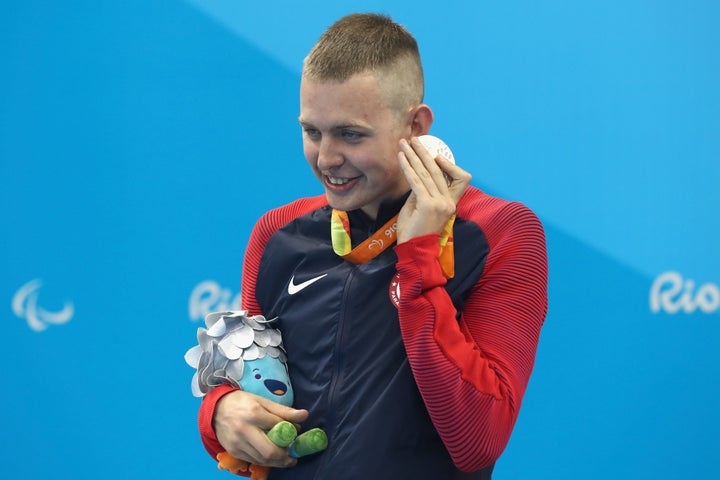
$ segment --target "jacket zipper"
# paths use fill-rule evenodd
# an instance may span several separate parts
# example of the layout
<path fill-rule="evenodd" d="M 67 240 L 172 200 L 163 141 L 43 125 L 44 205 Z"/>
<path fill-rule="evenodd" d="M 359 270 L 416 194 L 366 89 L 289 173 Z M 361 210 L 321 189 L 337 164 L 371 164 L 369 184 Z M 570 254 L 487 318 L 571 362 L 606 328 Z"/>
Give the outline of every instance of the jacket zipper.
<path fill-rule="evenodd" d="M 338 325 L 335 345 L 333 353 L 334 363 L 327 403 L 328 419 L 328 425 L 334 432 L 336 428 L 336 409 L 333 407 L 335 403 L 335 399 L 340 381 L 342 368 L 344 363 L 344 355 L 342 347 L 344 338 L 346 311 L 347 299 L 349 295 L 350 285 L 354 277 L 358 267 L 353 265 L 348 274 L 343 288 L 342 299 L 342 303 L 343 307 L 338 320 Z M 316 470 L 315 479 L 323 479 L 323 473 L 329 457 L 328 455 L 324 455 L 323 460 Z M 328 449 L 333 449 L 332 444 Z"/>

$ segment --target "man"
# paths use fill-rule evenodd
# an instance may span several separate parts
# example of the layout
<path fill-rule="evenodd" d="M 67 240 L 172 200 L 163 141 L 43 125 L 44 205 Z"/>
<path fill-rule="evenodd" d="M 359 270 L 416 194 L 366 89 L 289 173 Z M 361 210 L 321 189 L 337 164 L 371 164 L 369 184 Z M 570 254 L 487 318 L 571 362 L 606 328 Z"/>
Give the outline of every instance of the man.
<path fill-rule="evenodd" d="M 417 43 L 405 29 L 385 16 L 355 13 L 337 21 L 321 37 L 305 60 L 300 88 L 300 118 L 305 158 L 325 188 L 325 195 L 299 200 L 265 214 L 255 227 L 247 248 L 242 283 L 243 308 L 269 318 L 278 317 L 288 354 L 297 410 L 227 386 L 217 387 L 205 397 L 198 416 L 203 443 L 213 456 L 222 450 L 251 463 L 272 466 L 271 479 L 417 479 L 490 478 L 494 463 L 508 442 L 533 365 L 539 334 L 547 309 L 547 265 L 543 229 L 534 214 L 522 205 L 490 197 L 470 185 L 470 175 L 441 156 L 434 159 L 416 138 L 428 133 L 434 117 L 429 106 L 423 103 L 423 78 Z M 267 439 L 264 432 L 281 420 L 321 427 L 329 434 L 329 448 L 323 453 L 297 461 Z"/>

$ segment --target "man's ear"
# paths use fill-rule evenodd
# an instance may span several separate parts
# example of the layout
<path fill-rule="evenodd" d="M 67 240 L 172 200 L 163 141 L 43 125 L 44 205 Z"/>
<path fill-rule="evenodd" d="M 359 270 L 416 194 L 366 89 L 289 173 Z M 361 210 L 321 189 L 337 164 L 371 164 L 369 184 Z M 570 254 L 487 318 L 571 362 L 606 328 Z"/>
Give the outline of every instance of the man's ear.
<path fill-rule="evenodd" d="M 433 113 L 430 107 L 425 104 L 418 104 L 410 110 L 410 118 L 411 136 L 418 136 L 428 134 L 433 121 Z"/>

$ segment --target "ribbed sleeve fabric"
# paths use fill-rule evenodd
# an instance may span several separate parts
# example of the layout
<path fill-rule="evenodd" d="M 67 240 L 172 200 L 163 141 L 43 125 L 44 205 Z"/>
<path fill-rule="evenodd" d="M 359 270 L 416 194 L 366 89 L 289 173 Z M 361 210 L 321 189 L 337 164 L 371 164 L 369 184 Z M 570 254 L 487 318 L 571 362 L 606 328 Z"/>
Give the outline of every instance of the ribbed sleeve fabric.
<path fill-rule="evenodd" d="M 253 229 L 246 250 L 243 269 L 241 295 L 243 308 L 249 311 L 249 315 L 261 315 L 260 307 L 255 297 L 255 292 L 260 261 L 266 245 L 271 236 L 280 228 L 295 219 L 301 216 L 327 205 L 327 198 L 323 195 L 314 197 L 299 199 L 284 207 L 271 210 L 262 216 Z"/>
<path fill-rule="evenodd" d="M 456 311 L 444 287 L 445 281 L 437 258 L 439 237 L 431 235 L 416 238 L 395 247 L 401 295 L 398 309 L 402 335 L 414 377 L 431 418 L 456 466 L 463 471 L 475 471 L 494 463 L 508 443 L 533 366 L 540 332 L 547 310 L 547 260 L 544 233 L 538 218 L 522 204 L 502 201 L 473 190 L 466 194 L 458 207 L 458 215 L 477 223 L 486 235 L 490 249 L 482 275 L 464 305 L 460 323 L 456 319 Z"/>

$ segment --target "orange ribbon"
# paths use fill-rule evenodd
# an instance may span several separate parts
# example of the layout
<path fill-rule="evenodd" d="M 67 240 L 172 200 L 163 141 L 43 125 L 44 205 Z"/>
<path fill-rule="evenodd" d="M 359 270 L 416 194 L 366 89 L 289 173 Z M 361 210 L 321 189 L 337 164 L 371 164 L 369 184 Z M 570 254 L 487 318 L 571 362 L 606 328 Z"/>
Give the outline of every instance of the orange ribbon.
<path fill-rule="evenodd" d="M 333 209 L 331 219 L 331 238 L 335 253 L 353 264 L 362 264 L 374 258 L 397 241 L 397 223 L 398 215 L 396 215 L 378 230 L 359 245 L 353 249 L 352 244 L 349 218 L 347 212 Z M 454 267 L 453 228 L 455 216 L 454 214 L 444 227 L 440 235 L 440 252 L 438 256 L 442 270 L 447 279 L 454 277 Z"/>

